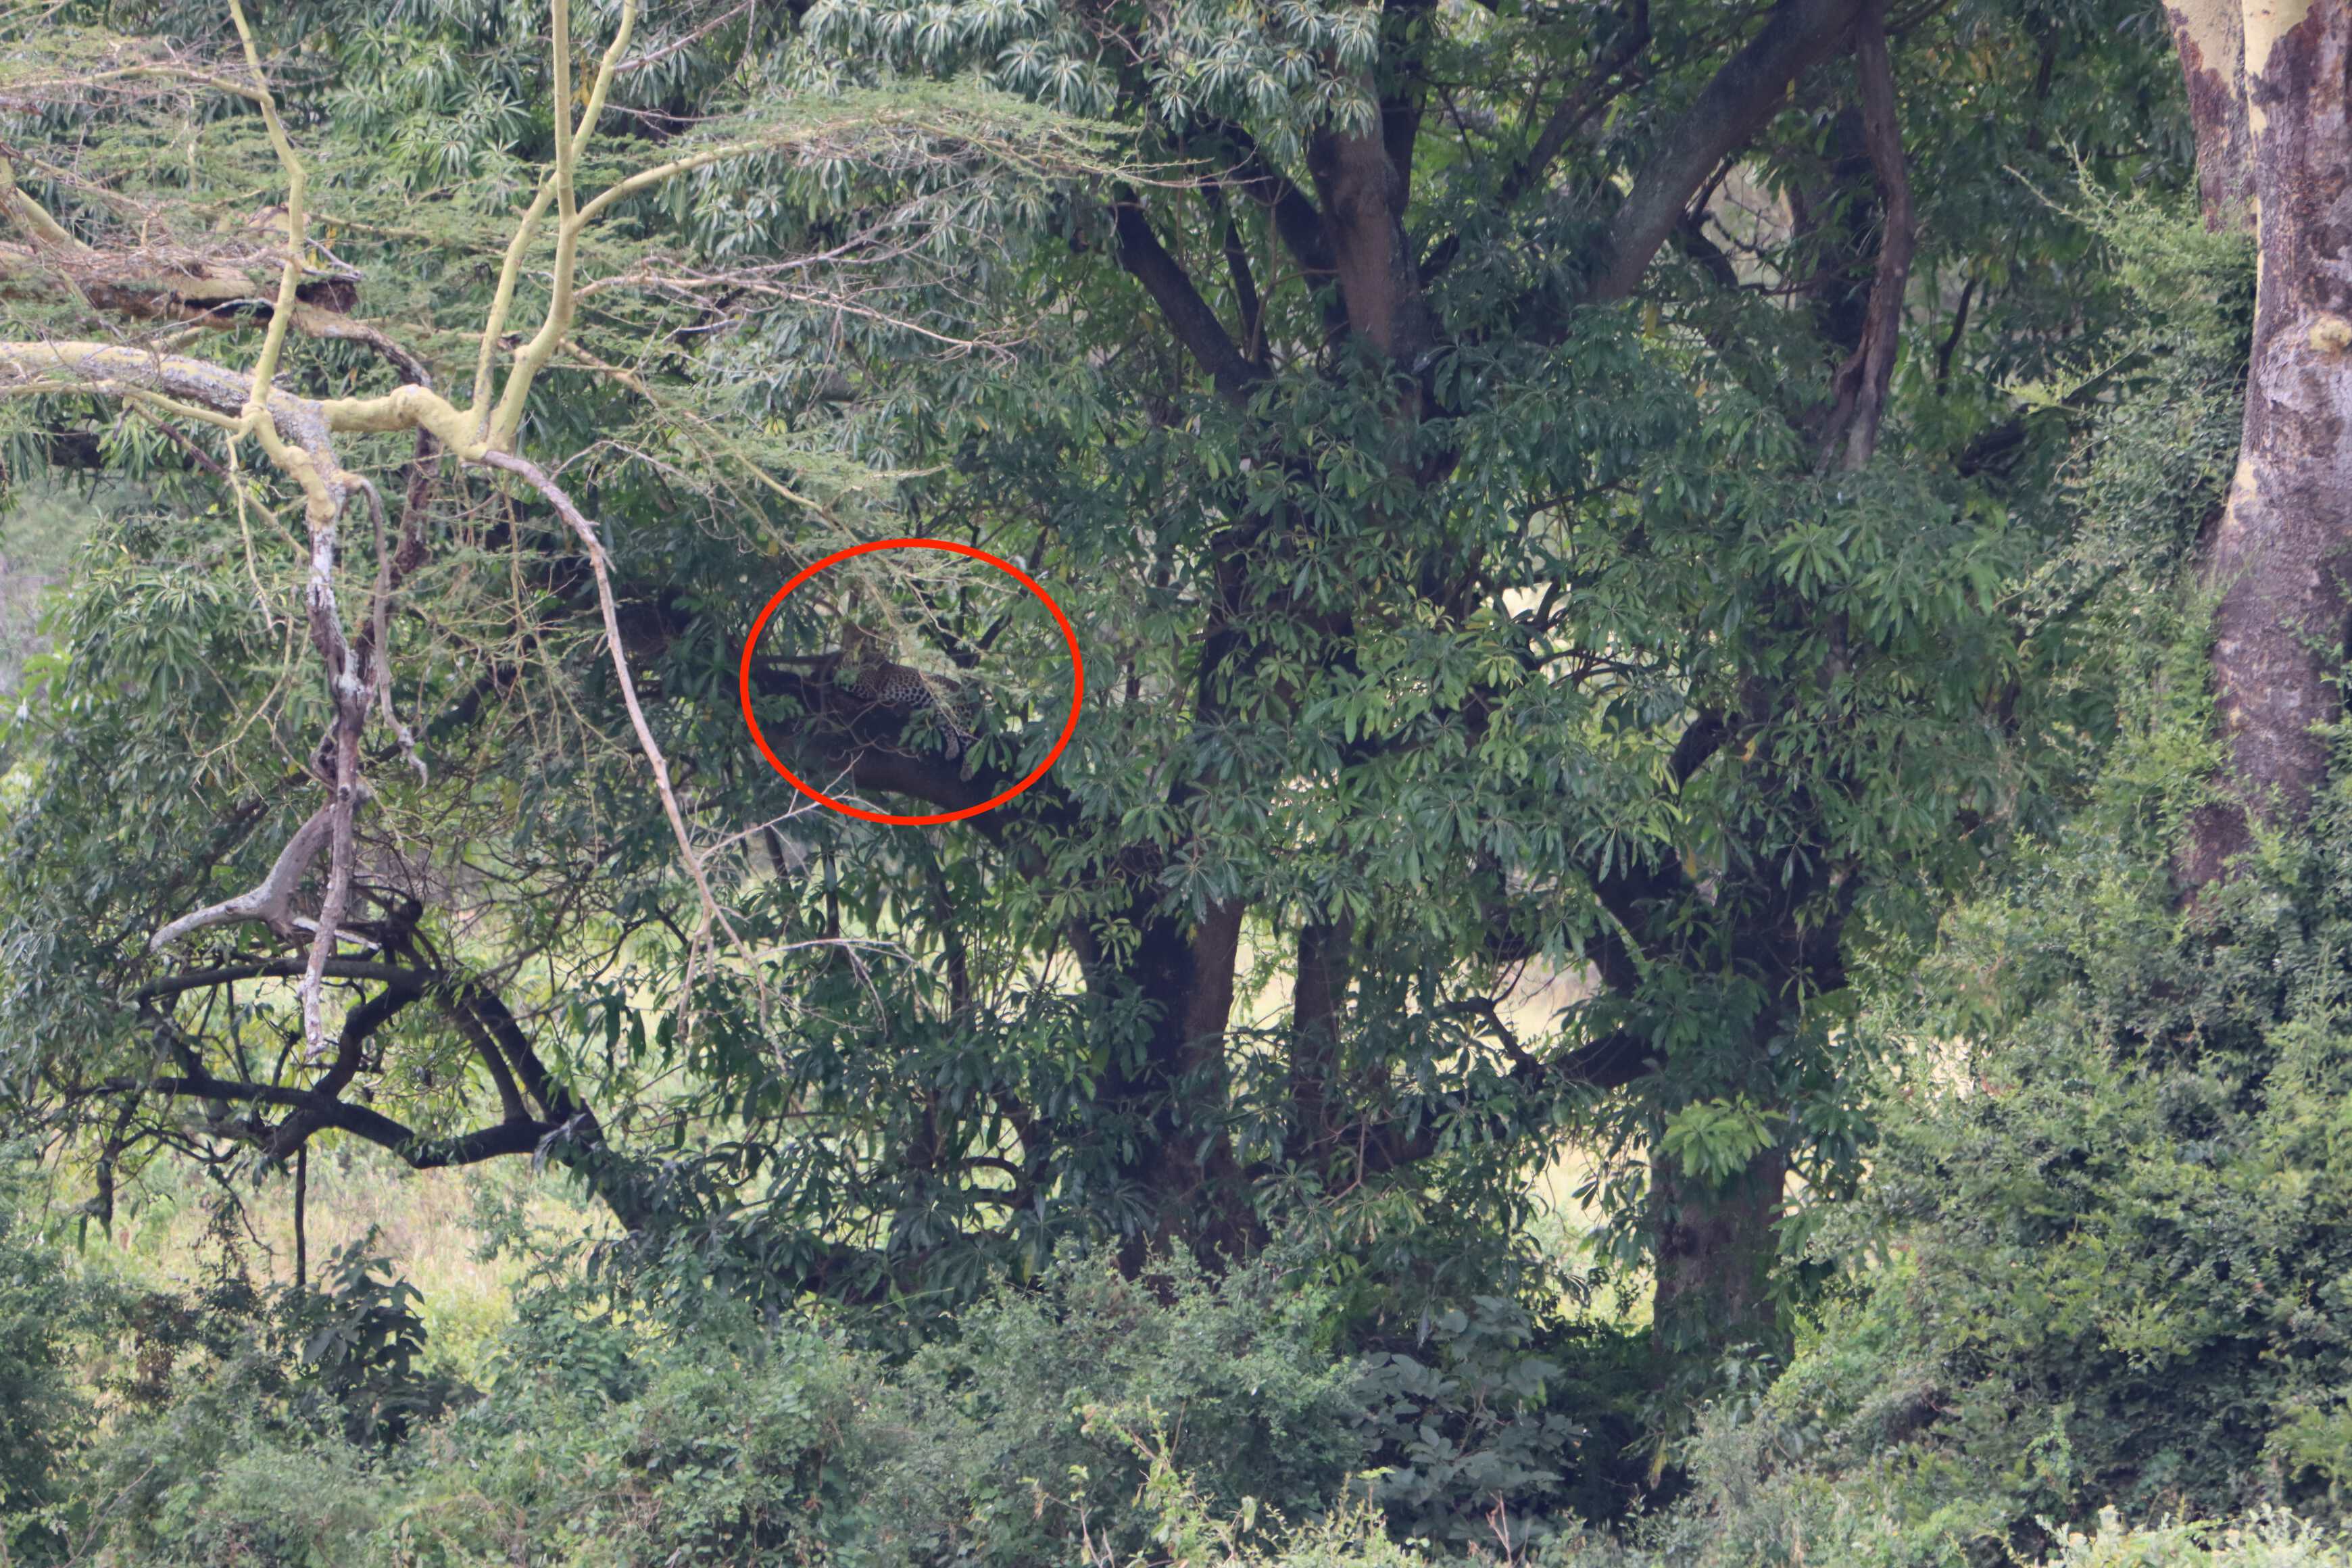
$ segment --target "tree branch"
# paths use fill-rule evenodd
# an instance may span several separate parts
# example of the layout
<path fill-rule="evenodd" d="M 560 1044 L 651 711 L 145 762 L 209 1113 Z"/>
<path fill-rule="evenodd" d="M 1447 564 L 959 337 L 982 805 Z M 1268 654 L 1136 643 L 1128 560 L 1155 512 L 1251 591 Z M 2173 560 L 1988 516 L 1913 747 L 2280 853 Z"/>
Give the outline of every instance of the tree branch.
<path fill-rule="evenodd" d="M 189 991 L 223 985 L 257 978 L 297 978 L 304 972 L 304 961 L 284 959 L 216 967 L 164 977 L 145 984 L 132 994 L 132 999 L 144 1002 L 165 999 Z M 435 978 L 429 972 L 392 964 L 344 959 L 331 960 L 326 970 L 329 977 L 378 983 L 395 989 L 411 989 L 420 995 Z"/>
<path fill-rule="evenodd" d="M 1130 193 L 1116 200 L 1112 207 L 1118 264 L 1142 284 L 1177 340 L 1211 375 L 1220 394 L 1230 402 L 1242 402 L 1263 375 L 1263 369 L 1245 358 L 1177 259 L 1166 250 L 1153 232 L 1138 198 Z"/>
<path fill-rule="evenodd" d="M 1852 471 L 1864 467 L 1874 453 L 1900 337 L 1909 271 L 1916 246 L 1916 230 L 1883 12 L 1871 7 L 1855 22 L 1853 51 L 1865 141 L 1881 195 L 1882 239 L 1861 342 L 1838 374 L 1834 404 L 1822 447 L 1822 466 L 1827 468 L 1843 442 L 1843 468 Z"/>
<path fill-rule="evenodd" d="M 1591 289 L 1591 298 L 1607 303 L 1632 296 L 1656 251 L 1673 232 L 1685 208 L 1722 161 L 1746 144 L 1782 105 L 1795 79 L 1834 49 L 1861 10 L 1863 0 L 1778 0 L 1760 33 L 1719 69 L 1642 172 L 1612 220 Z"/>
<path fill-rule="evenodd" d="M 803 738 L 824 742 L 831 764 L 847 772 L 852 784 L 860 789 L 903 795 L 950 811 L 989 800 L 1013 780 L 1011 775 L 982 765 L 967 779 L 958 761 L 911 752 L 903 742 L 907 717 L 877 703 L 856 712 L 836 736 L 812 729 L 802 731 Z M 812 715 L 821 711 L 828 690 L 819 679 L 793 671 L 776 669 L 772 662 L 751 667 L 757 689 L 763 695 L 790 697 Z M 984 817 L 971 824 L 985 831 L 989 825 Z"/>
<path fill-rule="evenodd" d="M 291 898 L 298 883 L 331 835 L 332 807 L 322 807 L 301 825 L 286 843 L 262 882 L 251 890 L 176 919 L 157 931 L 150 939 L 149 949 L 157 952 L 196 931 L 217 925 L 259 921 L 280 937 L 291 937 L 297 929 L 291 910 Z"/>
<path fill-rule="evenodd" d="M 588 552 L 611 658 L 624 702 L 664 809 L 698 893 L 706 931 L 715 925 L 741 951 L 743 942 L 712 891 L 701 856 L 695 847 L 673 787 L 667 759 L 646 721 L 628 664 L 604 552 L 597 529 L 579 509 L 566 491 L 535 464 L 509 453 L 489 450 L 478 459 L 486 465 L 515 474 L 534 489 L 557 512 L 582 541 Z"/>
<path fill-rule="evenodd" d="M 1235 123 L 1220 121 L 1206 129 L 1207 133 L 1230 143 L 1237 158 L 1223 174 L 1271 213 L 1276 235 L 1307 279 L 1318 280 L 1332 276 L 1337 269 L 1322 217 L 1312 198 L 1269 162 L 1246 129 Z"/>
<path fill-rule="evenodd" d="M 1580 84 L 1556 107 L 1524 159 L 1505 177 L 1497 195 L 1498 204 L 1506 209 L 1515 205 L 1543 178 L 1573 133 L 1606 100 L 1601 95 L 1612 80 L 1626 69 L 1652 38 L 1647 0 L 1631 0 L 1627 20 L 1609 51 L 1599 57 Z"/>
<path fill-rule="evenodd" d="M 1729 728 L 1721 710 L 1709 708 L 1701 710 L 1687 725 L 1676 743 L 1669 761 L 1668 774 L 1677 791 L 1717 752 L 1729 735 Z"/>
<path fill-rule="evenodd" d="M 1255 361 L 1261 352 L 1262 304 L 1239 228 L 1227 205 L 1221 185 L 1213 180 L 1204 186 L 1204 198 L 1222 231 L 1222 248 L 1239 317 L 1242 342 L 1240 351 L 1244 360 Z"/>

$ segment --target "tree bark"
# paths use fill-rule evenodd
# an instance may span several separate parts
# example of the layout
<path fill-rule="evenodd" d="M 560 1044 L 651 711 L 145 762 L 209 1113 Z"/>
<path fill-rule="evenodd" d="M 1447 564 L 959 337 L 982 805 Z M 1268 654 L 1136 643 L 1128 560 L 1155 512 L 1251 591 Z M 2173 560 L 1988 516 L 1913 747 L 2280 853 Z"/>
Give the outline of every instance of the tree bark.
<path fill-rule="evenodd" d="M 2208 227 L 2215 232 L 2252 227 L 2253 184 L 2252 141 L 2243 76 L 2244 21 L 2239 0 L 2177 0 L 2166 13 L 2178 48 L 2196 142 L 2196 158 L 2201 205 Z"/>
<path fill-rule="evenodd" d="M 1332 1140 L 1331 1097 L 1339 1060 L 1340 1037 L 1349 984 L 1349 961 L 1355 922 L 1349 915 L 1332 921 L 1308 919 L 1297 936 L 1290 1071 L 1294 1155 L 1303 1160 L 1320 1158 Z"/>
<path fill-rule="evenodd" d="M 2218 595 L 2212 661 L 2216 703 L 2231 752 L 2225 798 L 2196 821 L 2183 869 L 2192 886 L 2215 880 L 2251 840 L 2253 826 L 2299 823 L 2326 772 L 2326 746 L 2312 727 L 2337 717 L 2341 700 L 2334 684 L 2344 658 L 2352 544 L 2352 124 L 2347 72 L 2352 66 L 2352 0 L 2321 0 L 2308 6 L 2246 7 L 2244 97 L 2251 133 L 2260 272 L 2242 438 L 2237 470 L 2208 556 L 2209 579 Z"/>
<path fill-rule="evenodd" d="M 1140 1274 L 1160 1253 L 1187 1248 L 1204 1265 L 1248 1256 L 1266 1239 L 1249 1202 L 1246 1182 L 1219 1119 L 1229 1100 L 1225 1047 L 1245 904 L 1231 899 L 1211 904 L 1196 923 L 1137 904 L 1138 940 L 1132 956 L 1116 963 L 1097 949 L 1081 923 L 1071 931 L 1090 989 L 1105 1000 L 1135 994 L 1150 1004 L 1151 1024 L 1141 1040 L 1114 1047 L 1095 1100 L 1125 1136 L 1115 1175 L 1141 1203 L 1140 1221 L 1120 1243 L 1118 1263 L 1131 1276 Z"/>
<path fill-rule="evenodd" d="M 1656 1275 L 1653 1323 L 1654 1342 L 1671 1363 L 1684 1363 L 1744 1343 L 1780 1352 L 1787 1347 L 1770 1286 L 1788 1167 L 1786 1152 L 1776 1147 L 1761 1151 L 1739 1173 L 1717 1182 L 1685 1172 L 1662 1150 L 1653 1155 L 1650 1199 Z"/>
<path fill-rule="evenodd" d="M 1880 194 L 1881 240 L 1860 342 L 1838 375 L 1836 401 L 1822 454 L 1824 468 L 1833 459 L 1848 471 L 1863 468 L 1875 453 L 1899 342 L 1909 271 L 1916 247 L 1916 227 L 1883 11 L 1868 8 L 1855 23 L 1853 52 L 1864 142 Z"/>

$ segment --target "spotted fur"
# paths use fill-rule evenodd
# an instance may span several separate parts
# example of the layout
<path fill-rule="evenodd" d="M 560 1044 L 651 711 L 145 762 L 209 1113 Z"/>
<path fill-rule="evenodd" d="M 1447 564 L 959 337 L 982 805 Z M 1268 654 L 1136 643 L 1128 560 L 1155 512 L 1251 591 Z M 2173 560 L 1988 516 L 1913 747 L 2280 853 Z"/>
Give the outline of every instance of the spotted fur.
<path fill-rule="evenodd" d="M 949 754 L 956 756 L 972 737 L 961 724 L 946 700 L 959 692 L 959 684 L 887 659 L 883 654 L 882 638 L 852 622 L 844 627 L 842 647 L 835 656 L 831 674 L 863 703 L 911 712 L 936 711 L 949 738 Z"/>

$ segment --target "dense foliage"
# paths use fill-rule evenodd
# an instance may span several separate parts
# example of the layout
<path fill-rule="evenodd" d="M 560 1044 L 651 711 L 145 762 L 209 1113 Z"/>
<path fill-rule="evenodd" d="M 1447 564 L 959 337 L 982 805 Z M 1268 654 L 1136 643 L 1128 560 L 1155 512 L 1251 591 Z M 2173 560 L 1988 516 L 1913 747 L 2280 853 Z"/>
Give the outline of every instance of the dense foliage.
<path fill-rule="evenodd" d="M 256 885 L 300 826 L 325 694 L 304 673 L 268 490 L 225 499 L 215 436 L 156 432 L 143 405 L 51 401 L 33 447 L 143 480 L 91 541 L 17 735 L 29 764 L 8 884 L 12 1042 L 44 1110 L 87 1121 L 107 1173 L 174 1141 L 175 1096 L 213 1097 L 206 1148 L 278 1161 L 329 1126 L 444 1163 L 536 1147 L 593 1172 L 630 1227 L 770 1298 L 969 1297 L 1072 1238 L 1238 1257 L 1304 1225 L 1412 1312 L 1511 1268 L 1530 1176 L 1570 1151 L 1591 1162 L 1622 1266 L 1654 1268 L 1660 1343 L 1675 1352 L 1782 1338 L 1790 1279 L 1771 1271 L 1782 1185 L 1836 1193 L 1859 1169 L 1853 973 L 1925 933 L 1938 906 L 2077 774 L 2107 721 L 2068 600 L 2030 595 L 2070 524 L 2046 497 L 2065 421 L 2131 330 L 2106 258 L 2052 192 L 2186 181 L 2164 40 L 2125 8 L 1986 3 L 1906 18 L 1892 61 L 1902 169 L 1885 163 L 1832 17 L 1779 67 L 1801 90 L 1718 101 L 1800 10 L 1739 50 L 1673 8 L 1145 13 L 863 6 L 685 17 L 615 84 L 599 177 L 747 126 L 751 147 L 626 203 L 583 243 L 593 298 L 519 429 L 608 531 L 621 628 L 720 908 L 698 905 L 623 721 L 588 576 L 559 517 L 471 468 L 406 468 L 388 689 L 422 767 L 379 748 L 354 828 L 354 955 L 336 976 L 348 1069 L 248 1042 L 297 1023 L 284 979 L 304 942 L 215 926 L 184 962 L 146 939 L 184 911 Z M 801 808 L 747 745 L 727 697 L 740 638 L 769 585 L 834 542 L 896 529 L 974 542 L 1026 563 L 1065 603 L 1089 658 L 1084 722 L 1056 770 L 1009 807 L 918 833 Z M 408 362 L 297 331 L 287 374 L 320 397 L 422 374 L 460 387 L 504 225 L 551 135 L 536 13 L 421 6 L 391 37 L 330 5 L 265 19 L 350 305 L 402 328 Z M 1047 618 L 992 577 L 877 569 L 782 616 L 748 674 L 803 772 L 887 804 L 962 807 L 1026 773 L 1058 728 L 1066 664 Z M 189 95 L 102 92 L 38 109 L 24 177 L 100 251 L 140 218 L 210 249 L 274 154 L 250 115 Z M 919 714 L 843 723 L 808 664 L 845 617 L 877 622 L 919 668 L 961 671 L 968 747 Z M 1897 374 L 1857 393 L 1874 278 L 1899 238 L 1918 295 Z M 1690 176 L 1691 218 L 1653 235 L 1647 196 L 1697 138 L 1738 162 Z M 217 19 L 168 10 L 105 19 L 205 48 Z M 1590 976 L 1557 1011 L 1515 1002 L 1530 974 Z M 396 468 L 405 437 L 358 435 L 354 453 Z M 1060 113 L 1116 133 L 1092 165 Z M 43 331 L 97 299 L 40 295 Z"/>
<path fill-rule="evenodd" d="M 70 3 L 0 24 L 0 390 L 10 394 L 0 548 L 45 581 L 0 590 L 16 684 L 0 742 L 0 1106 L 37 1155 L 0 1184 L 0 1559 L 131 1563 L 1906 1564 L 2335 1568 L 2352 1450 L 2344 954 L 2352 942 L 2352 790 L 2332 784 L 2223 879 L 2183 870 L 2231 800 L 2206 662 L 2216 583 L 2193 571 L 2239 463 L 2259 290 L 2245 237 L 2192 216 L 2190 142 L 2162 19 L 2123 0 L 1286 4 L 842 0 L 681 5 Z M 594 1197 L 613 1223 L 572 1246 L 502 1234 L 533 1266 L 491 1352 L 460 1368 L 372 1235 L 285 1279 L 247 1222 L 358 1145 L 428 1173 L 512 1155 Z M 126 1258 L 118 1209 L 163 1168 L 200 1173 L 216 1205 L 195 1266 L 167 1280 Z M 772 592 L 841 546 L 910 534 L 1009 557 L 1068 613 L 1086 681 L 1040 603 L 969 560 L 887 550 L 829 569 L 744 645 Z M 742 731 L 740 697 L 798 775 L 914 826 L 821 809 L 778 779 Z M 1059 763 L 1009 805 L 965 817 L 1042 763 L 1078 704 Z"/>

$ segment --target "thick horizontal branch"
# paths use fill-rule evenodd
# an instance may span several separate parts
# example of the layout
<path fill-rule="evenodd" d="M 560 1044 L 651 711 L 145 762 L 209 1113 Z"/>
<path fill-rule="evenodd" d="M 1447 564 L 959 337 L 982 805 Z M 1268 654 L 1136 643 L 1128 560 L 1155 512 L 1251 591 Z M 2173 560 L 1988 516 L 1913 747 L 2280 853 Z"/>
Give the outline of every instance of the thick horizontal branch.
<path fill-rule="evenodd" d="M 450 1138 L 425 1138 L 398 1121 L 365 1107 L 306 1089 L 199 1076 L 161 1077 L 143 1086 L 123 1083 L 124 1089 L 142 1087 L 166 1095 L 275 1106 L 304 1113 L 322 1127 L 347 1131 L 395 1153 L 415 1169 L 429 1169 L 474 1163 L 502 1156 L 531 1153 L 548 1138 L 562 1131 L 563 1124 L 534 1121 L 503 1121 Z"/>
<path fill-rule="evenodd" d="M 68 342 L 0 343 L 0 384 L 33 391 L 158 397 L 205 418 L 206 423 L 233 425 L 245 408 L 252 389 L 247 374 L 191 356 L 154 353 L 101 342 Z M 310 452 L 326 449 L 331 425 L 320 403 L 278 392 L 267 398 L 265 407 L 283 438 Z"/>
<path fill-rule="evenodd" d="M 303 960 L 287 959 L 218 967 L 173 975 L 152 982 L 132 994 L 136 1001 L 159 1001 L 194 990 L 206 989 L 258 978 L 299 978 L 308 967 Z M 436 979 L 433 974 L 399 965 L 345 959 L 329 959 L 325 971 L 327 977 L 380 984 L 421 994 Z"/>
<path fill-rule="evenodd" d="M 856 788 L 901 795 L 946 810 L 958 810 L 990 799 L 1013 780 L 996 770 L 982 767 L 967 779 L 956 761 L 913 752 L 907 744 L 908 715 L 876 703 L 837 723 L 809 723 L 792 731 L 792 737 L 818 748 L 828 765 L 845 772 Z M 752 666 L 753 688 L 762 695 L 790 698 L 813 716 L 824 709 L 829 692 L 822 679 L 767 664 Z"/>
<path fill-rule="evenodd" d="M 268 321 L 277 310 L 268 286 L 232 267 L 212 262 L 153 268 L 132 258 L 89 250 L 66 255 L 45 247 L 0 246 L 0 294 L 68 288 L 99 312 L 123 320 L 179 322 L 226 331 Z M 430 384 L 431 377 L 421 358 L 380 326 L 347 313 L 342 305 L 355 287 L 350 279 L 331 277 L 304 285 L 290 313 L 292 331 L 313 340 L 359 342 L 395 366 L 404 379 Z"/>

